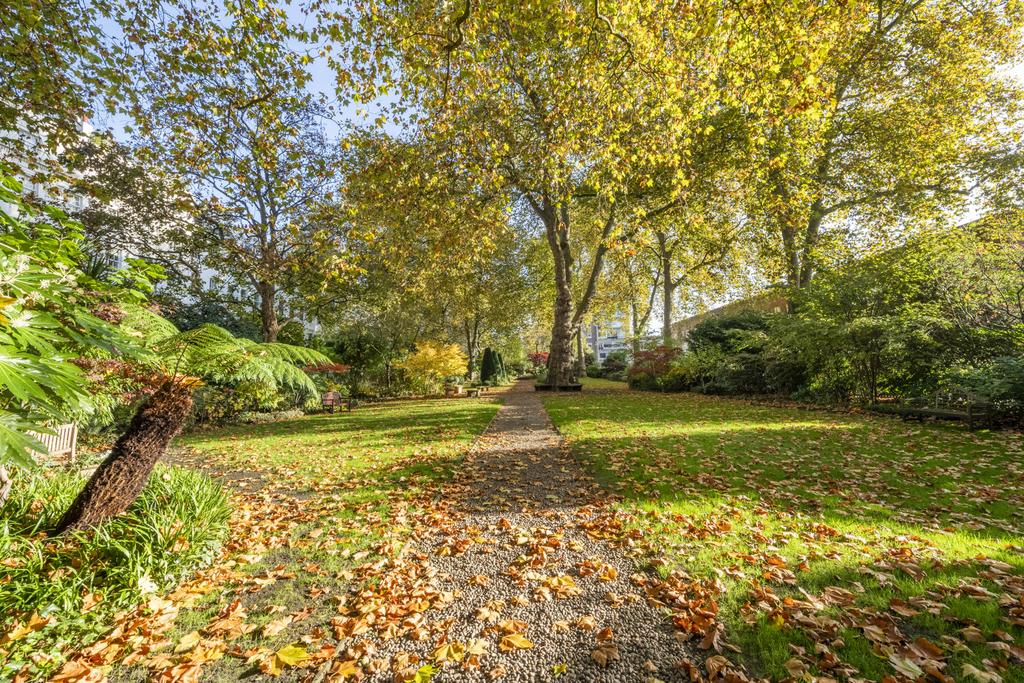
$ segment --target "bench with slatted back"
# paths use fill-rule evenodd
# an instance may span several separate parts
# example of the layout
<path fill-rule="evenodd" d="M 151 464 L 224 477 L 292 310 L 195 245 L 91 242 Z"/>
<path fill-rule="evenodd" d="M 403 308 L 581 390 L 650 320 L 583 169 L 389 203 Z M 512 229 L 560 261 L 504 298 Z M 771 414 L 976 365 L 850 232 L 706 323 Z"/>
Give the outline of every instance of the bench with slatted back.
<path fill-rule="evenodd" d="M 340 392 L 332 391 L 322 393 L 322 406 L 328 409 L 332 415 L 336 407 L 342 407 L 347 412 L 351 411 L 354 403 L 351 399 L 347 399 L 342 396 Z"/>
<path fill-rule="evenodd" d="M 41 454 L 51 459 L 66 456 L 70 462 L 75 461 L 77 445 L 77 424 L 71 423 L 62 425 L 53 428 L 53 434 L 33 432 L 28 433 L 46 448 L 46 452 Z"/>
<path fill-rule="evenodd" d="M 974 430 L 976 426 L 984 422 L 991 422 L 995 416 L 992 403 L 977 394 L 958 389 L 944 389 L 929 396 L 910 399 L 894 409 L 904 420 L 911 419 L 922 421 L 926 418 L 942 420 L 955 420 L 967 422 L 969 430 Z"/>

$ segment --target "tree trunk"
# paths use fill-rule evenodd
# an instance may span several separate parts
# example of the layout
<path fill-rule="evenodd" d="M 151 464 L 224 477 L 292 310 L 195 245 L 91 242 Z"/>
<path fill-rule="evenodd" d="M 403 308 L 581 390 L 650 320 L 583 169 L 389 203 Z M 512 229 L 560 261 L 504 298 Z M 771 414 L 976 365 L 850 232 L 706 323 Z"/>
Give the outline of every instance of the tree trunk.
<path fill-rule="evenodd" d="M 574 312 L 572 286 L 572 256 L 568 238 L 568 221 L 567 210 L 560 211 L 546 199 L 542 211 L 548 241 L 554 262 L 556 294 L 549 357 L 548 383 L 556 387 L 574 383 L 576 379 L 572 346 Z"/>
<path fill-rule="evenodd" d="M 555 313 L 551 336 L 551 345 L 549 351 L 549 364 L 548 383 L 554 386 L 559 386 L 574 383 L 575 379 L 573 368 L 574 361 L 572 349 L 572 341 L 573 333 L 571 323 L 572 314 L 571 303 L 571 293 L 567 288 L 558 288 L 556 298 Z"/>
<path fill-rule="evenodd" d="M 57 525 L 55 533 L 60 534 L 70 530 L 86 530 L 125 511 L 134 501 L 144 486 L 155 464 L 164 453 L 169 442 L 181 429 L 192 407 L 192 386 L 176 379 L 168 379 L 138 410 L 127 430 L 116 442 L 110 454 L 93 475 Z"/>
<path fill-rule="evenodd" d="M 639 315 L 638 306 L 634 300 L 631 304 L 631 352 L 634 359 L 640 351 L 640 344 L 641 346 L 639 329 L 640 325 L 639 320 Z"/>
<path fill-rule="evenodd" d="M 667 256 L 662 259 L 662 267 L 664 280 L 663 285 L 663 313 L 662 344 L 667 347 L 671 347 L 673 343 L 672 331 L 671 327 L 673 312 L 673 296 L 675 288 L 672 280 L 671 265 L 671 259 Z"/>
<path fill-rule="evenodd" d="M 277 291 L 275 286 L 271 283 L 267 282 L 260 282 L 257 287 L 257 292 L 260 299 L 260 311 L 261 325 L 264 341 L 270 343 L 276 342 L 281 326 L 278 321 L 278 316 L 275 304 Z"/>
<path fill-rule="evenodd" d="M 468 358 L 467 365 L 467 378 L 472 381 L 475 362 L 478 351 L 477 345 L 478 329 L 478 322 L 471 328 L 467 320 L 464 324 L 464 329 L 466 336 L 467 354 Z"/>
<path fill-rule="evenodd" d="M 586 359 L 584 349 L 583 337 L 584 331 L 584 326 L 581 324 L 576 333 L 577 343 L 577 372 L 578 376 L 583 377 L 587 376 L 586 367 Z"/>

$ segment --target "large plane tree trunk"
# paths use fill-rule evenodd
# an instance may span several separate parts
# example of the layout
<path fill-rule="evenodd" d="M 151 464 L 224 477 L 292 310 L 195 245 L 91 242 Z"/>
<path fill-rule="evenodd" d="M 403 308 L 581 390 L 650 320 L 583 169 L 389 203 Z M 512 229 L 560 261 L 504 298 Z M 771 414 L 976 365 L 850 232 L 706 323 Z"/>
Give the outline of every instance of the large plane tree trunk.
<path fill-rule="evenodd" d="M 527 198 L 537 215 L 543 222 L 549 247 L 553 257 L 555 280 L 555 304 L 548 364 L 548 383 L 555 387 L 576 383 L 575 361 L 572 345 L 574 335 L 580 326 L 596 290 L 597 283 L 608 247 L 608 241 L 615 224 L 615 205 L 611 206 L 596 250 L 585 290 L 578 303 L 574 300 L 572 288 L 573 266 L 574 257 L 570 243 L 569 206 L 566 202 L 553 202 L 548 194 L 542 192 L 540 201 L 527 192 Z"/>
<path fill-rule="evenodd" d="M 573 337 L 571 292 L 566 288 L 557 289 L 554 320 L 552 328 L 551 341 L 548 363 L 548 383 L 554 386 L 563 386 L 573 383 L 576 379 L 574 372 L 574 356 L 572 346 Z"/>
<path fill-rule="evenodd" d="M 277 288 L 272 282 L 260 281 L 256 287 L 260 302 L 260 310 L 261 328 L 264 342 L 275 343 L 282 327 L 280 323 L 276 307 L 277 295 Z"/>
<path fill-rule="evenodd" d="M 663 256 L 662 270 L 664 279 L 663 284 L 663 310 L 662 343 L 664 347 L 669 347 L 673 346 L 672 322 L 675 287 L 672 278 L 671 266 L 672 264 L 670 255 Z"/>
<path fill-rule="evenodd" d="M 116 442 L 110 454 L 99 467 L 54 529 L 57 534 L 73 530 L 86 530 L 124 512 L 135 500 L 144 486 L 155 464 L 164 453 L 170 441 L 181 430 L 192 406 L 192 385 L 177 379 L 167 379 L 147 401 L 139 408 L 127 430 Z"/>

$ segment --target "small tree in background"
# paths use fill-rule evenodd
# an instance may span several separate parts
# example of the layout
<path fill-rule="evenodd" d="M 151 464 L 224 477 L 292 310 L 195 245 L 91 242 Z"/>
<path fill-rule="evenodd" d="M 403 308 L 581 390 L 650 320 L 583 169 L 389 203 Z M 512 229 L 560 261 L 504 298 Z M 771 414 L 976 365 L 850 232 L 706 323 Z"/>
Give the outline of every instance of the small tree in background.
<path fill-rule="evenodd" d="M 416 351 L 396 366 L 404 371 L 417 386 L 426 393 L 433 393 L 437 391 L 444 380 L 451 377 L 460 377 L 465 373 L 468 359 L 457 344 L 445 344 L 430 341 L 417 344 Z"/>
<path fill-rule="evenodd" d="M 508 377 L 503 356 L 500 352 L 495 352 L 497 371 L 497 381 L 502 382 L 506 381 Z"/>
<path fill-rule="evenodd" d="M 497 365 L 495 352 L 488 346 L 484 351 L 481 364 L 480 379 L 481 384 L 490 384 L 496 379 L 497 373 Z"/>

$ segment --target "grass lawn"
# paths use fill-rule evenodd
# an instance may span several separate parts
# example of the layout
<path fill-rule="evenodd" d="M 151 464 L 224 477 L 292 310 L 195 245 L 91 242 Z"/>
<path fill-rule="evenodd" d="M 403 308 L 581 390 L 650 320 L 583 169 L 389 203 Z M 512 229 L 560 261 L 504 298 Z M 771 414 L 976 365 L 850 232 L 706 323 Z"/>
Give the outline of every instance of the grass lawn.
<path fill-rule="evenodd" d="M 907 424 L 888 418 L 756 405 L 746 402 L 693 395 L 586 392 L 544 397 L 550 415 L 579 457 L 608 489 L 621 495 L 632 526 L 643 531 L 642 543 L 659 557 L 665 575 L 689 603 L 675 611 L 677 626 L 704 637 L 703 646 L 712 646 L 718 623 L 724 627 L 724 654 L 757 675 L 799 678 L 805 674 L 878 680 L 898 673 L 913 680 L 933 670 L 949 679 L 1024 681 L 1024 441 L 1019 433 L 970 433 L 958 426 Z"/>
<path fill-rule="evenodd" d="M 330 621 L 338 615 L 339 601 L 351 585 L 371 585 L 384 565 L 398 556 L 412 529 L 428 516 L 444 513 L 437 501 L 442 486 L 450 479 L 464 452 L 497 411 L 497 403 L 487 398 L 396 402 L 359 407 L 351 413 L 308 417 L 293 421 L 197 432 L 181 440 L 192 451 L 174 459 L 221 477 L 233 494 L 232 534 L 220 559 L 170 596 L 169 614 L 143 641 L 114 638 L 91 649 L 101 651 L 87 660 L 88 665 L 115 664 L 111 680 L 186 679 L 202 670 L 204 680 L 234 680 L 255 673 L 282 673 L 288 680 L 292 663 L 312 663 L 334 657 Z"/>
<path fill-rule="evenodd" d="M 601 390 L 624 391 L 628 388 L 625 382 L 593 377 L 584 377 L 579 380 L 584 387 L 584 391 L 588 390 Z"/>

